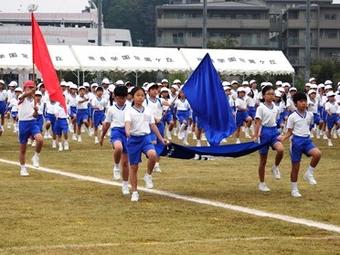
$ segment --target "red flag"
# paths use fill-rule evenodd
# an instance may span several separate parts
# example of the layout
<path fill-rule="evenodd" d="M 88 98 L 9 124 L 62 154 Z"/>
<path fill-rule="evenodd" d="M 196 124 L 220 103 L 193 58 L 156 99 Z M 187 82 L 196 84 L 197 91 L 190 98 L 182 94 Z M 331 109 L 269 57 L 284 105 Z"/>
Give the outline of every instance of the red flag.
<path fill-rule="evenodd" d="M 33 62 L 41 73 L 44 83 L 46 89 L 48 93 L 51 100 L 59 102 L 62 107 L 66 110 L 66 105 L 62 90 L 54 67 L 46 44 L 45 40 L 41 31 L 39 25 L 35 19 L 33 12 L 31 15 L 32 23 L 32 46 Z"/>

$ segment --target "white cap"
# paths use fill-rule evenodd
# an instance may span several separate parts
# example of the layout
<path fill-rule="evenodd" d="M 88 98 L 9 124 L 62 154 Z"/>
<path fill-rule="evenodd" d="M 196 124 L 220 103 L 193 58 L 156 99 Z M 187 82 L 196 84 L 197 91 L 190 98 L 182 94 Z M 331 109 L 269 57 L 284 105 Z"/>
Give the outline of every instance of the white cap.
<path fill-rule="evenodd" d="M 103 84 L 110 84 L 110 82 L 108 78 L 103 78 L 102 83 Z"/>
<path fill-rule="evenodd" d="M 121 80 L 117 80 L 115 83 L 116 86 L 123 86 L 126 84 Z"/>
<path fill-rule="evenodd" d="M 175 84 L 174 84 L 170 87 L 173 88 L 176 90 L 179 90 L 179 87 Z"/>
<path fill-rule="evenodd" d="M 5 85 L 5 84 L 4 80 L 0 80 L 0 83 Z"/>
<path fill-rule="evenodd" d="M 305 84 L 305 87 L 311 87 L 312 84 L 308 82 L 308 83 Z"/>
<path fill-rule="evenodd" d="M 311 89 L 308 91 L 308 95 L 313 94 L 311 93 L 316 93 L 316 90 Z"/>
<path fill-rule="evenodd" d="M 181 84 L 181 81 L 179 79 L 175 79 L 173 82 L 173 84 Z"/>
<path fill-rule="evenodd" d="M 256 83 L 256 80 L 252 79 L 254 80 L 250 80 L 249 84 L 252 85 L 250 84 Z"/>
<path fill-rule="evenodd" d="M 90 84 L 88 82 L 84 82 L 82 86 L 82 87 L 86 87 L 84 88 L 89 87 L 90 87 Z"/>
<path fill-rule="evenodd" d="M 231 90 L 231 87 L 229 86 L 225 86 L 223 87 L 224 91 L 229 90 Z"/>
<path fill-rule="evenodd" d="M 129 88 L 128 89 L 128 93 L 132 93 L 131 92 L 134 88 L 135 87 L 131 87 Z"/>
<path fill-rule="evenodd" d="M 162 89 L 161 87 L 160 93 L 165 92 L 171 93 L 169 92 L 171 91 L 167 88 L 163 87 Z"/>
<path fill-rule="evenodd" d="M 295 87 L 291 87 L 289 90 L 289 92 L 293 91 L 297 91 L 297 89 Z"/>
<path fill-rule="evenodd" d="M 77 85 L 72 83 L 70 86 L 70 89 L 78 89 Z"/>
<path fill-rule="evenodd" d="M 237 92 L 246 92 L 246 89 L 242 87 L 239 87 L 237 90 Z"/>
<path fill-rule="evenodd" d="M 317 84 L 311 84 L 310 89 L 311 89 L 314 90 L 312 89 L 317 90 L 318 87 Z"/>
<path fill-rule="evenodd" d="M 150 83 L 146 82 L 144 83 L 143 83 L 142 87 L 148 87 L 146 86 Z"/>
<path fill-rule="evenodd" d="M 325 85 L 322 83 L 321 82 L 318 86 L 318 89 L 323 88 L 325 88 Z"/>
<path fill-rule="evenodd" d="M 316 78 L 312 77 L 309 79 L 309 83 L 313 83 L 311 82 L 316 81 Z"/>
<path fill-rule="evenodd" d="M 86 87 L 84 86 L 79 86 L 78 91 L 80 91 L 82 89 L 86 89 Z"/>
<path fill-rule="evenodd" d="M 276 81 L 275 85 L 278 86 L 282 86 L 283 82 L 279 80 L 277 81 Z"/>
<path fill-rule="evenodd" d="M 60 86 L 67 86 L 67 82 L 65 81 L 61 81 L 60 84 Z"/>
<path fill-rule="evenodd" d="M 129 84 L 131 84 L 133 86 L 132 82 L 128 81 L 125 82 L 125 86 L 127 86 Z"/>
<path fill-rule="evenodd" d="M 162 78 L 161 83 L 169 83 L 167 79 L 163 79 Z"/>
<path fill-rule="evenodd" d="M 226 81 L 223 81 L 222 84 L 223 88 L 225 86 L 230 86 L 230 82 Z"/>
<path fill-rule="evenodd" d="M 332 91 L 328 92 L 327 92 L 326 96 L 329 97 L 335 96 L 336 94 Z"/>
<path fill-rule="evenodd" d="M 333 89 L 331 85 L 326 85 L 325 88 L 325 90 L 332 90 Z"/>
<path fill-rule="evenodd" d="M 340 80 L 337 84 L 337 86 L 340 86 Z"/>
<path fill-rule="evenodd" d="M 115 85 L 111 84 L 108 86 L 108 91 L 112 93 L 113 93 L 115 89 Z"/>
<path fill-rule="evenodd" d="M 288 82 L 284 82 L 282 85 L 283 87 L 287 87 L 290 88 L 291 86 Z"/>
<path fill-rule="evenodd" d="M 231 83 L 231 85 L 238 84 L 239 84 L 239 82 L 235 80 L 234 79 Z"/>
<path fill-rule="evenodd" d="M 91 86 L 91 88 L 95 88 L 99 86 L 97 83 L 92 83 Z"/>
<path fill-rule="evenodd" d="M 21 87 L 17 87 L 17 89 L 16 87 L 14 91 L 17 92 L 23 92 L 23 89 Z"/>
<path fill-rule="evenodd" d="M 278 97 L 282 97 L 282 93 L 278 90 L 275 90 L 275 96 Z"/>
<path fill-rule="evenodd" d="M 277 90 L 281 93 L 285 93 L 285 89 L 283 87 L 279 87 Z"/>
<path fill-rule="evenodd" d="M 74 83 L 72 81 L 68 81 L 70 82 L 67 82 L 66 86 L 69 87 Z"/>
<path fill-rule="evenodd" d="M 157 86 L 158 88 L 158 84 L 153 82 L 151 82 L 151 84 L 150 82 L 146 88 L 147 91 L 149 91 L 151 87 L 153 87 Z"/>
<path fill-rule="evenodd" d="M 326 80 L 324 84 L 327 85 L 332 85 L 334 83 L 330 80 Z"/>
<path fill-rule="evenodd" d="M 35 92 L 35 95 L 38 96 L 42 96 L 42 92 L 38 90 L 38 91 Z"/>
<path fill-rule="evenodd" d="M 11 81 L 8 86 L 11 87 L 17 87 L 18 85 L 16 81 Z"/>
<path fill-rule="evenodd" d="M 242 84 L 242 86 L 249 86 L 249 82 L 247 81 L 243 81 Z"/>

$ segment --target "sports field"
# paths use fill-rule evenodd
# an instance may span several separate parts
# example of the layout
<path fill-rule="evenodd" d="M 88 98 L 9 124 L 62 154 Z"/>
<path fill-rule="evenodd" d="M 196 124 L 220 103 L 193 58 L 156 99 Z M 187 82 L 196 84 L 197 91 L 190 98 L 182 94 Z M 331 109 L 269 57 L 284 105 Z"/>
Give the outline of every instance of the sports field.
<path fill-rule="evenodd" d="M 340 233 L 266 217 L 260 217 L 207 204 L 200 204 L 141 191 L 141 200 L 137 203 L 130 202 L 130 197 L 123 197 L 119 187 L 29 169 L 32 176 L 25 178 L 19 176 L 19 167 L 0 161 L 0 254 L 340 254 Z M 273 156 L 269 161 L 266 181 L 272 191 L 265 194 L 257 191 L 257 153 L 236 159 L 222 158 L 206 161 L 162 159 L 161 163 L 162 173 L 154 175 L 155 189 L 183 195 L 187 198 L 203 198 L 208 201 L 241 206 L 333 225 L 340 228 L 340 139 L 330 149 L 324 140 L 315 141 L 324 155 L 315 175 L 319 185 L 311 187 L 301 177 L 298 184 L 303 198 L 298 199 L 290 197 L 290 163 L 287 151 L 281 167 L 282 179 L 278 181 L 273 179 L 270 172 Z M 103 147 L 93 145 L 93 140 L 83 135 L 83 144 L 71 143 L 71 152 L 59 152 L 51 150 L 51 140 L 46 140 L 41 157 L 41 166 L 83 176 L 91 176 L 109 181 L 112 175 L 111 148 L 107 142 Z M 7 130 L 0 139 L 0 159 L 8 160 L 17 162 L 18 147 L 15 135 Z M 142 178 L 145 172 L 144 162 L 140 171 L 140 186 L 144 185 Z M 302 164 L 302 170 L 306 169 L 308 161 L 305 157 Z M 28 163 L 32 153 L 31 148 L 27 155 Z"/>

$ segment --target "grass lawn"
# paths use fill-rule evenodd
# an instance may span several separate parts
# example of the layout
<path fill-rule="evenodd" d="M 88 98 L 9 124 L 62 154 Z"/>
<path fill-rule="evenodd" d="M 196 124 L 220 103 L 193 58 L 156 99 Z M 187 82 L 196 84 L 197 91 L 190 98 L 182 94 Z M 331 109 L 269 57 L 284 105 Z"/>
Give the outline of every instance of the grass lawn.
<path fill-rule="evenodd" d="M 119 188 L 71 179 L 33 171 L 29 178 L 20 178 L 18 167 L 0 163 L 0 254 L 205 254 L 340 254 L 340 234 L 325 231 L 270 219 L 259 218 L 244 214 L 143 193 L 139 203 L 131 203 L 129 197 L 123 197 Z M 325 140 L 315 141 L 324 154 L 315 175 L 318 182 L 317 187 L 311 187 L 300 178 L 299 185 L 303 198 L 295 199 L 290 196 L 290 184 L 289 180 L 290 166 L 288 151 L 281 166 L 282 177 L 280 181 L 273 180 L 270 171 L 273 155 L 269 157 L 267 184 L 272 190 L 269 194 L 264 194 L 257 191 L 257 169 L 258 157 L 257 153 L 236 159 L 220 158 L 210 161 L 178 160 L 163 158 L 161 162 L 163 173 L 154 175 L 155 188 L 181 194 L 199 197 L 328 223 L 340 226 L 340 138 L 333 148 L 327 148 Z M 58 152 L 51 149 L 51 140 L 47 140 L 41 155 L 41 165 L 47 167 L 80 174 L 110 179 L 112 174 L 111 147 L 107 142 L 103 148 L 93 145 L 91 140 L 84 135 L 83 144 L 71 143 L 71 152 Z M 7 130 L 0 139 L 0 158 L 17 161 L 18 147 L 15 136 Z M 141 179 L 145 171 L 144 162 L 140 170 L 140 185 L 145 184 Z M 304 171 L 308 165 L 308 160 L 304 158 L 301 169 Z M 33 149 L 29 149 L 27 160 L 31 157 Z"/>

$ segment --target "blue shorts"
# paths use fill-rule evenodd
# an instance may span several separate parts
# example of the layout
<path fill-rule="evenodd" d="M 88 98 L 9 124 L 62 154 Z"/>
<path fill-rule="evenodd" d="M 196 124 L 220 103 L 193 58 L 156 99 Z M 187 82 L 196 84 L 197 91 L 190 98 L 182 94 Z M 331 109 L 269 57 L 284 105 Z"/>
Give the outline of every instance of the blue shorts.
<path fill-rule="evenodd" d="M 177 113 L 177 118 L 180 124 L 184 123 L 183 122 L 187 123 L 190 117 L 190 110 L 184 111 L 178 110 Z"/>
<path fill-rule="evenodd" d="M 41 132 L 43 131 L 43 129 L 44 119 L 42 114 L 39 114 L 37 117 L 37 124 Z"/>
<path fill-rule="evenodd" d="M 11 112 L 12 111 L 12 107 L 9 107 L 9 105 L 7 103 L 6 112 Z"/>
<path fill-rule="evenodd" d="M 281 125 L 284 124 L 285 120 L 285 112 L 281 112 L 279 115 L 279 119 L 278 117 L 276 124 L 277 122 L 277 127 L 280 128 L 281 128 Z"/>
<path fill-rule="evenodd" d="M 77 107 L 73 106 L 71 106 L 69 110 L 69 116 L 72 118 L 76 117 L 77 113 Z"/>
<path fill-rule="evenodd" d="M 338 122 L 338 117 L 336 113 L 335 113 L 331 115 L 327 114 L 326 120 L 327 126 L 327 127 L 330 131 Z"/>
<path fill-rule="evenodd" d="M 89 117 L 88 110 L 89 109 L 78 109 L 76 116 L 77 121 L 77 125 L 81 125 L 84 121 L 87 121 Z"/>
<path fill-rule="evenodd" d="M 54 132 L 56 135 L 61 136 L 63 134 L 67 134 L 68 132 L 68 123 L 66 118 L 62 118 L 64 119 L 57 119 L 54 126 Z"/>
<path fill-rule="evenodd" d="M 94 111 L 94 110 L 90 104 L 88 106 L 88 114 L 91 119 L 92 119 Z"/>
<path fill-rule="evenodd" d="M 327 116 L 328 115 L 327 111 L 324 110 L 324 107 L 321 107 L 321 109 L 320 118 L 324 121 L 322 122 L 326 122 Z"/>
<path fill-rule="evenodd" d="M 16 120 L 18 113 L 17 111 L 13 111 L 12 113 L 11 111 L 11 116 L 14 120 L 15 118 Z"/>
<path fill-rule="evenodd" d="M 7 106 L 6 101 L 0 101 L 0 115 L 4 115 L 6 112 L 6 110 Z"/>
<path fill-rule="evenodd" d="M 164 137 L 165 126 L 163 122 L 158 122 L 160 123 L 156 124 L 159 131 L 162 137 L 163 135 Z M 157 141 L 157 143 L 159 143 L 158 139 L 156 135 L 152 130 L 151 133 L 151 140 L 153 141 Z"/>
<path fill-rule="evenodd" d="M 120 141 L 122 143 L 123 147 L 123 153 L 127 153 L 127 139 L 124 127 L 118 128 L 120 127 L 115 127 L 111 129 L 111 133 L 110 140 L 112 144 L 113 144 L 118 141 Z"/>
<path fill-rule="evenodd" d="M 93 112 L 93 123 L 95 128 L 98 128 L 100 124 L 101 125 L 104 122 L 105 118 L 105 112 L 103 111 L 99 111 L 97 110 Z"/>
<path fill-rule="evenodd" d="M 310 137 L 302 137 L 293 135 L 291 142 L 291 146 L 290 150 L 291 160 L 293 163 L 297 163 L 301 161 L 302 155 L 303 154 L 309 156 L 309 152 L 316 147 L 313 143 Z"/>
<path fill-rule="evenodd" d="M 127 141 L 127 146 L 129 161 L 130 165 L 136 165 L 142 162 L 141 157 L 142 153 L 146 154 L 147 152 L 151 150 L 155 150 L 155 148 L 151 141 L 151 136 L 149 135 L 146 135 L 142 136 L 131 136 Z"/>
<path fill-rule="evenodd" d="M 164 123 L 171 124 L 169 123 L 173 121 L 173 115 L 171 111 L 172 110 L 168 110 L 163 117 L 162 120 Z"/>
<path fill-rule="evenodd" d="M 256 108 L 254 107 L 248 107 L 248 115 L 253 119 L 255 119 L 256 113 Z"/>
<path fill-rule="evenodd" d="M 247 111 L 242 111 L 244 112 L 238 111 L 236 113 L 236 124 L 238 128 L 242 126 L 243 126 L 243 122 L 246 121 L 246 120 L 249 116 Z"/>
<path fill-rule="evenodd" d="M 46 113 L 45 119 L 51 123 L 52 127 L 54 126 L 56 119 L 55 115 L 53 114 Z"/>
<path fill-rule="evenodd" d="M 20 144 L 27 144 L 27 142 L 29 138 L 41 133 L 41 132 L 38 125 L 36 120 L 35 119 L 33 120 L 23 121 L 19 121 L 19 140 Z"/>
<path fill-rule="evenodd" d="M 313 113 L 313 118 L 314 116 L 313 120 L 314 118 L 314 123 L 315 125 L 319 125 L 320 123 L 320 115 L 317 113 Z"/>
<path fill-rule="evenodd" d="M 267 143 L 269 144 L 259 150 L 260 155 L 267 155 L 270 147 L 273 149 L 275 148 L 273 146 L 278 142 L 279 142 L 277 138 L 280 136 L 278 135 L 280 135 L 278 130 L 277 127 L 268 127 L 262 126 L 260 138 L 260 142 L 263 143 Z"/>

